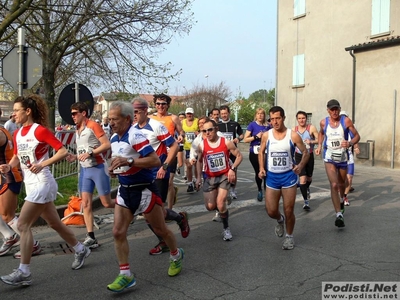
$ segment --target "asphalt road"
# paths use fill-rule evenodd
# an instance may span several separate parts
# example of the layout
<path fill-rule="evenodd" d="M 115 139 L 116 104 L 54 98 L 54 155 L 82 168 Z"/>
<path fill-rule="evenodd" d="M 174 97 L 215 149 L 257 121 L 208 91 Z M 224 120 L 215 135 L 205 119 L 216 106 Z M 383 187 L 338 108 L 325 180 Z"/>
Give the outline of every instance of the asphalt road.
<path fill-rule="evenodd" d="M 179 176 L 176 181 L 180 189 L 176 210 L 187 210 L 190 214 L 191 234 L 186 240 L 182 238 L 176 224 L 168 224 L 177 237 L 179 247 L 184 247 L 185 255 L 182 273 L 173 279 L 168 276 L 169 254 L 150 256 L 147 251 L 157 243 L 142 219 L 130 226 L 129 233 L 131 270 L 136 274 L 137 286 L 118 294 L 107 291 L 106 286 L 114 280 L 119 271 L 113 247 L 112 224 L 103 223 L 95 233 L 101 244 L 87 259 L 81 270 L 71 270 L 73 255 L 56 233 L 45 226 L 35 227 L 34 234 L 45 249 L 42 255 L 32 258 L 31 269 L 34 283 L 28 287 L 12 287 L 0 282 L 0 299 L 175 299 L 321 299 L 321 283 L 325 281 L 400 281 L 399 228 L 400 171 L 357 165 L 354 180 L 355 191 L 349 195 L 350 204 L 345 213 L 345 228 L 340 230 L 334 226 L 335 216 L 330 198 L 329 187 L 322 162 L 317 159 L 312 187 L 311 211 L 304 212 L 299 191 L 296 204 L 295 248 L 289 252 L 281 249 L 283 239 L 275 236 L 274 229 L 276 222 L 268 217 L 265 211 L 264 204 L 256 201 L 257 191 L 252 168 L 245 153 L 245 158 L 238 172 L 238 198 L 230 207 L 230 225 L 234 240 L 226 242 L 221 239 L 222 224 L 210 221 L 214 214 L 205 210 L 201 193 L 187 194 L 184 182 Z M 8 274 L 20 263 L 10 254 L 0 258 L 0 275 Z M 95 213 L 105 217 L 104 221 L 110 221 L 112 210 L 99 208 Z M 79 239 L 84 240 L 85 228 L 73 228 Z"/>

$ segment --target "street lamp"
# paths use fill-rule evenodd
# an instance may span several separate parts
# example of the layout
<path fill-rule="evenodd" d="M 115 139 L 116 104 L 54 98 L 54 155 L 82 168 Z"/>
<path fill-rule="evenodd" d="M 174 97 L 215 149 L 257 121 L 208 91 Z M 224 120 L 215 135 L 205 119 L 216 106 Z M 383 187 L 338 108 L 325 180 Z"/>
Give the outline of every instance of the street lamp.
<path fill-rule="evenodd" d="M 210 76 L 206 75 L 205 74 L 205 78 L 207 79 L 207 90 L 208 88 L 208 77 Z"/>

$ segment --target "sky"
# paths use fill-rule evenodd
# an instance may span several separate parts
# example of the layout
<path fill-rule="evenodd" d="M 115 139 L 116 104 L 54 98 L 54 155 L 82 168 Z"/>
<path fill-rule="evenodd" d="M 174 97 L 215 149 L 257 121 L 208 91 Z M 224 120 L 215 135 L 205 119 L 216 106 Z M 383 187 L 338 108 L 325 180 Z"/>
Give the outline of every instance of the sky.
<path fill-rule="evenodd" d="M 226 86 L 230 88 L 232 99 L 239 95 L 248 98 L 250 94 L 261 89 L 270 89 L 275 87 L 276 64 L 276 36 L 277 0 L 195 0 L 192 7 L 196 23 L 189 34 L 182 37 L 177 36 L 166 48 L 165 52 L 160 55 L 159 62 L 172 62 L 172 71 L 183 70 L 178 80 L 169 82 L 168 94 L 173 95 L 180 95 L 196 86 L 214 86 L 224 82 Z"/>

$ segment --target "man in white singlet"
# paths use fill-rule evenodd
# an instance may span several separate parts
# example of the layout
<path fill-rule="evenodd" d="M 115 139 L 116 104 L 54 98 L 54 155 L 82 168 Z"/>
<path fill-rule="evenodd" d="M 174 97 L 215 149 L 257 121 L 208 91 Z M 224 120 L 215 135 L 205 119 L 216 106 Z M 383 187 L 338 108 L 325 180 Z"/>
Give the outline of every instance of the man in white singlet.
<path fill-rule="evenodd" d="M 273 128 L 262 135 L 259 153 L 260 178 L 267 177 L 265 199 L 267 212 L 270 217 L 277 220 L 278 223 L 275 228 L 275 234 L 279 237 L 283 237 L 285 232 L 284 223 L 286 226 L 286 236 L 282 246 L 283 250 L 290 250 L 294 248 L 294 241 L 293 234 L 295 223 L 294 207 L 297 189 L 298 175 L 309 159 L 309 154 L 301 138 L 297 133 L 286 127 L 284 123 L 285 117 L 285 112 L 280 106 L 274 106 L 269 111 L 270 120 Z M 295 147 L 298 147 L 302 154 L 302 160 L 296 165 L 294 161 L 294 155 Z M 283 201 L 284 215 L 282 215 L 279 209 L 279 202 L 282 195 Z M 264 161 L 267 156 L 267 163 Z M 267 149 L 267 155 L 264 154 Z"/>

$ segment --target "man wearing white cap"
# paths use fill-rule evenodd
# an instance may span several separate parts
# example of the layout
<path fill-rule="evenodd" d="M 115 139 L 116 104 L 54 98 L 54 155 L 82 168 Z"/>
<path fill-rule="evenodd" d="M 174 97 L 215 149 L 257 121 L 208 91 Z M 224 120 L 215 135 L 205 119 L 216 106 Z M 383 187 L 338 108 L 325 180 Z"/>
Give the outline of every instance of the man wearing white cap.
<path fill-rule="evenodd" d="M 315 152 L 316 156 L 322 153 L 326 171 L 330 184 L 332 202 L 336 213 L 335 227 L 336 226 L 340 228 L 345 227 L 343 215 L 344 211 L 344 198 L 345 184 L 347 173 L 348 154 L 347 149 L 360 141 L 360 136 L 354 126 L 353 122 L 347 117 L 340 114 L 341 107 L 339 102 L 335 99 L 331 99 L 327 104 L 327 109 L 329 116 L 320 121 L 320 129 L 318 137 L 318 146 Z M 349 132 L 350 132 L 355 136 L 348 141 Z"/>
<path fill-rule="evenodd" d="M 185 112 L 186 118 L 182 122 L 182 128 L 185 133 L 185 138 L 183 147 L 185 152 L 185 162 L 187 170 L 187 177 L 188 185 L 187 192 L 192 193 L 195 191 L 193 181 L 193 167 L 191 164 L 189 159 L 190 155 L 190 151 L 191 145 L 194 139 L 195 139 L 199 132 L 198 119 L 194 117 L 194 112 L 193 108 L 188 107 Z"/>

